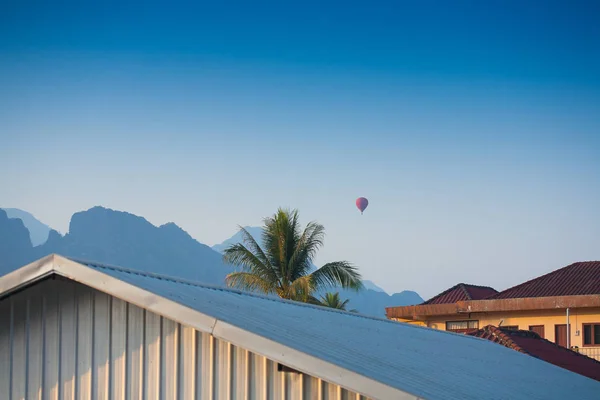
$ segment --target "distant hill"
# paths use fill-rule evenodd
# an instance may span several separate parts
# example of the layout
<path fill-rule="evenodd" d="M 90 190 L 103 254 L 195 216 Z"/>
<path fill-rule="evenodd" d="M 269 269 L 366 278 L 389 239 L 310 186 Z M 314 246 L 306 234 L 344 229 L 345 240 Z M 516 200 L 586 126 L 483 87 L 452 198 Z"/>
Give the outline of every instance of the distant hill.
<path fill-rule="evenodd" d="M 424 301 L 419 294 L 413 291 L 406 290 L 390 295 L 384 292 L 374 291 L 376 290 L 366 289 L 358 293 L 349 290 L 339 289 L 341 298 L 346 298 L 350 300 L 348 305 L 349 309 L 355 309 L 364 314 L 381 317 L 385 317 L 385 307 L 402 306 L 419 304 Z"/>
<path fill-rule="evenodd" d="M 29 233 L 22 220 L 9 218 L 6 212 L 0 208 L 0 276 L 16 267 L 30 262 L 33 250 Z"/>
<path fill-rule="evenodd" d="M 221 243 L 212 246 L 212 249 L 222 254 L 224 250 L 231 245 L 242 242 L 242 234 L 238 231 L 235 235 Z M 260 243 L 262 239 L 261 240 L 263 229 L 260 227 L 249 227 L 244 227 L 256 241 Z"/>
<path fill-rule="evenodd" d="M 349 308 L 358 310 L 362 314 L 385 317 L 385 307 L 410 305 L 422 303 L 423 299 L 414 291 L 404 291 L 390 295 L 381 288 L 368 279 L 363 281 L 365 289 L 358 293 L 349 290 L 341 289 L 330 289 L 327 291 L 339 291 L 342 298 L 349 298 Z M 222 243 L 214 246 L 211 248 L 222 252 L 226 247 L 241 241 L 241 235 L 239 232 Z M 259 227 L 245 227 L 256 240 L 260 243 L 260 237 L 263 229 Z"/>
<path fill-rule="evenodd" d="M 220 254 L 214 251 L 207 246 L 198 242 L 173 222 L 157 227 L 141 217 L 131 214 L 99 207 L 95 207 L 89 210 L 74 214 L 70 223 L 69 231 L 64 237 L 55 231 L 51 231 L 47 241 L 41 246 L 33 247 L 30 242 L 23 244 L 23 229 L 26 235 L 27 230 L 18 226 L 10 219 L 3 220 L 0 215 L 0 232 L 7 231 L 6 235 L 19 235 L 18 243 L 16 238 L 11 239 L 15 248 L 6 247 L 0 256 L 3 262 L 0 266 L 0 275 L 22 265 L 52 253 L 153 272 L 161 274 L 166 274 L 217 285 L 223 285 L 225 275 L 231 271 L 231 267 L 224 265 Z"/>
<path fill-rule="evenodd" d="M 384 292 L 385 294 L 385 290 L 378 286 L 376 284 L 369 280 L 363 280 L 363 284 L 365 288 L 379 292 Z"/>
<path fill-rule="evenodd" d="M 51 230 L 51 228 L 37 219 L 31 214 L 25 211 L 19 209 L 13 208 L 4 208 L 3 210 L 5 211 L 9 218 L 16 218 L 21 219 L 26 228 L 28 229 L 32 245 L 37 246 L 45 243 Z"/>

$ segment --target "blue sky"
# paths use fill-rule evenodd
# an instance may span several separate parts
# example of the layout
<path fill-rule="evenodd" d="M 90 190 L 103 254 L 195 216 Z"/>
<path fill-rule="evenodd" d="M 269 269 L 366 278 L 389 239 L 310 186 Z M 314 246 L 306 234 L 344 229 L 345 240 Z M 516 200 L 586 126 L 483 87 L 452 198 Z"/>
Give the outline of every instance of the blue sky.
<path fill-rule="evenodd" d="M 359 265 L 364 275 L 389 291 L 415 289 L 426 298 L 458 282 L 492 285 L 498 290 L 574 261 L 600 258 L 600 184 L 600 5 L 596 1 L 533 2 L 494 1 L 418 2 L 303 2 L 297 7 L 274 2 L 184 5 L 174 2 L 143 6 L 108 1 L 98 5 L 22 1 L 3 6 L 0 16 L 0 206 L 23 208 L 64 233 L 71 214 L 98 204 L 144 216 L 155 224 L 174 221 L 203 243 L 214 244 L 234 234 L 237 224 L 256 225 L 279 206 L 298 207 L 304 220 L 319 220 L 329 232 L 319 262 L 345 258 Z M 371 204 L 363 216 L 354 208 L 355 197 L 367 196 Z"/>

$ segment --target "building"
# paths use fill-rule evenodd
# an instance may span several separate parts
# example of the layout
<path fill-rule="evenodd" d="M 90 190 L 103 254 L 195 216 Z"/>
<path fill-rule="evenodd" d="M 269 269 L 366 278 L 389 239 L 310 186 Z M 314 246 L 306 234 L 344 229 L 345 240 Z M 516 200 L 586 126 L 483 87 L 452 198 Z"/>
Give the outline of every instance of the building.
<path fill-rule="evenodd" d="M 575 348 L 581 353 L 600 360 L 600 262 L 592 261 L 575 263 L 498 293 L 492 288 L 461 284 L 447 290 L 420 305 L 386 308 L 386 314 L 389 319 L 414 323 L 436 329 L 465 333 L 487 325 L 500 326 L 507 329 L 530 330 L 551 341 L 565 347 Z"/>
<path fill-rule="evenodd" d="M 579 353 L 558 345 L 540 337 L 537 333 L 527 330 L 516 330 L 496 327 L 489 325 L 481 329 L 467 333 L 468 335 L 483 338 L 520 352 L 545 361 L 595 380 L 600 381 L 600 362 Z"/>
<path fill-rule="evenodd" d="M 485 340 L 316 306 L 270 298 L 149 273 L 108 266 L 51 255 L 0 278 L 0 389 L 8 400 L 39 399 L 252 399 L 562 399 L 576 394 L 577 399 L 596 399 L 600 389 L 598 382 Z"/>

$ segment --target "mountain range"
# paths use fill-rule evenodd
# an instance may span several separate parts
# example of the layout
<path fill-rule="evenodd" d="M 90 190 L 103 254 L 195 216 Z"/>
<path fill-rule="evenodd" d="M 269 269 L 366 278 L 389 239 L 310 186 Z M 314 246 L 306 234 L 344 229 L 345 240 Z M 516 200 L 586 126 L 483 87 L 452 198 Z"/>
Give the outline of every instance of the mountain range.
<path fill-rule="evenodd" d="M 173 222 L 156 227 L 142 217 L 125 212 L 112 210 L 100 206 L 74 214 L 71 219 L 68 232 L 64 236 L 34 218 L 30 213 L 17 209 L 0 210 L 0 276 L 48 254 L 55 253 L 70 257 L 143 270 L 223 286 L 225 276 L 234 269 L 222 261 L 222 251 L 228 246 L 241 240 L 239 233 L 212 248 L 197 241 Z M 409 290 L 389 295 L 371 281 L 364 281 L 365 289 L 358 293 L 341 289 L 340 296 L 350 299 L 350 307 L 364 314 L 383 317 L 387 306 L 418 304 L 424 300 L 416 293 Z M 249 232 L 260 242 L 261 227 L 248 227 Z"/>
<path fill-rule="evenodd" d="M 3 208 L 9 218 L 14 219 L 20 219 L 23 223 L 29 232 L 29 235 L 33 246 L 37 246 L 46 242 L 51 229 L 49 226 L 41 222 L 28 212 L 15 208 Z"/>

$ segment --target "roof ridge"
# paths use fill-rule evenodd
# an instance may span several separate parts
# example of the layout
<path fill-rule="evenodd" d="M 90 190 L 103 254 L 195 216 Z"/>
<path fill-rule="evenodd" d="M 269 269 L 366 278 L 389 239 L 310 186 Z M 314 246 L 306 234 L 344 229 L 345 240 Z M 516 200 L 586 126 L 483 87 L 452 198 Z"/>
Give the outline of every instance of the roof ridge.
<path fill-rule="evenodd" d="M 464 283 L 460 283 L 458 286 L 460 287 L 467 298 L 468 300 L 472 300 L 472 297 L 468 291 L 465 284 Z"/>
<path fill-rule="evenodd" d="M 259 298 L 266 300 L 284 303 L 302 307 L 306 307 L 320 310 L 326 312 L 340 313 L 355 317 L 381 321 L 389 323 L 396 323 L 398 322 L 383 318 L 355 313 L 347 311 L 295 301 L 279 298 L 274 298 L 261 294 L 243 291 L 236 289 L 180 278 L 167 275 L 133 269 L 71 257 L 65 257 L 75 262 L 90 266 L 101 268 L 114 270 L 141 276 L 145 276 L 150 278 L 168 281 L 213 290 L 215 290 Z M 425 328 L 416 325 L 408 324 L 406 325 L 416 328 Z"/>
<path fill-rule="evenodd" d="M 496 290 L 496 289 L 490 286 L 481 285 L 477 285 L 473 284 L 463 283 L 463 285 L 471 287 L 483 288 L 488 289 Z"/>
<path fill-rule="evenodd" d="M 502 340 L 507 342 L 510 343 L 512 348 L 523 353 L 530 354 L 530 353 L 523 348 L 511 338 L 511 335 L 507 333 L 500 328 L 492 325 L 488 325 L 487 327 L 489 331 L 490 331 Z"/>
<path fill-rule="evenodd" d="M 558 272 L 572 267 L 578 264 L 595 263 L 600 263 L 600 261 L 577 261 L 565 266 L 536 277 L 530 279 L 526 281 L 501 291 L 485 299 L 493 299 L 497 296 L 499 296 L 506 292 L 525 286 L 533 282 L 541 279 Z"/>
<path fill-rule="evenodd" d="M 470 293 L 467 292 L 465 286 L 481 288 L 494 290 L 498 294 L 498 291 L 492 287 L 465 283 L 464 282 L 460 282 L 438 294 L 425 301 L 421 303 L 421 305 L 428 304 L 438 298 L 456 289 L 461 288 L 465 293 L 468 299 L 472 300 Z"/>
<path fill-rule="evenodd" d="M 466 334 L 475 337 L 479 337 L 483 339 L 489 340 L 485 333 L 498 339 L 498 344 L 511 348 L 513 350 L 533 356 L 533 355 L 517 343 L 510 337 L 512 336 L 500 327 L 497 327 L 491 324 L 489 324 L 479 329 Z M 541 337 L 534 332 L 530 332 L 539 338 Z M 480 333 L 484 336 L 475 336 Z"/>

